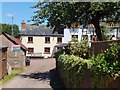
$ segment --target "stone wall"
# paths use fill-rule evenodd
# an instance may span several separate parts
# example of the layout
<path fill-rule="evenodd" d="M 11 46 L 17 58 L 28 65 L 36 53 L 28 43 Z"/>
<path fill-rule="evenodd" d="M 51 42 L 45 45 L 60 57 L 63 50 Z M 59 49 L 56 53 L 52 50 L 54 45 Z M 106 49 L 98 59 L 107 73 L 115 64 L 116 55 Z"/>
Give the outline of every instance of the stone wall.
<path fill-rule="evenodd" d="M 6 75 L 8 71 L 7 70 L 7 47 L 5 48 L 0 49 L 0 79 L 1 79 Z"/>
<path fill-rule="evenodd" d="M 18 52 L 16 52 L 16 53 L 12 51 L 12 46 L 15 45 L 14 43 L 9 40 L 3 35 L 1 35 L 2 39 L 2 43 L 7 46 L 8 46 L 7 55 L 8 64 L 13 68 L 11 69 L 19 69 L 17 68 L 23 69 L 25 65 L 25 53 L 22 49 Z"/>
<path fill-rule="evenodd" d="M 23 51 L 21 50 L 18 52 L 12 52 L 11 49 L 12 51 L 12 47 L 9 47 L 7 53 L 9 54 L 7 56 L 8 60 L 8 64 L 10 64 L 13 70 L 14 69 L 22 69 L 25 65 L 25 56 Z"/>

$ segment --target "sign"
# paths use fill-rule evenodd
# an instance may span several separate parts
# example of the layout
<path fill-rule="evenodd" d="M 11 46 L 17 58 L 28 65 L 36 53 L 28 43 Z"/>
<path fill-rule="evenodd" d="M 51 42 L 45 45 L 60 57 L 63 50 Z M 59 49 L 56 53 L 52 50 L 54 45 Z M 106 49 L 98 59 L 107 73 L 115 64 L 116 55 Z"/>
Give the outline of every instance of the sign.
<path fill-rule="evenodd" d="M 20 50 L 20 45 L 13 45 L 12 50 L 14 52 L 19 52 Z"/>

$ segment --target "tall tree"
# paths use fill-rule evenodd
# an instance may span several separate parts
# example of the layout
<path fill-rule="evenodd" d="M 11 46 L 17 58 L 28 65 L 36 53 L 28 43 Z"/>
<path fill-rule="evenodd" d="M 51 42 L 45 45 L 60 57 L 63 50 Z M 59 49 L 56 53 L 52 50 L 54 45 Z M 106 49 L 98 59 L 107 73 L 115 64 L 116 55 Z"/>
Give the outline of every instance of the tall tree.
<path fill-rule="evenodd" d="M 94 25 L 96 34 L 99 40 L 101 41 L 103 40 L 102 37 L 100 25 L 100 21 L 102 20 L 111 21 L 117 22 L 120 21 L 120 2 L 47 2 L 49 3 L 44 2 L 40 3 L 40 1 L 38 4 L 32 7 L 32 8 L 36 8 L 37 10 L 31 20 L 35 22 L 33 23 L 38 25 L 42 23 L 47 20 L 48 21 L 47 25 L 55 28 L 53 29 L 56 31 L 64 30 L 63 29 L 63 28 L 68 27 L 70 27 L 71 23 L 72 23 L 76 22 L 85 26 L 90 23 L 92 23 Z"/>
<path fill-rule="evenodd" d="M 12 25 L 8 24 L 0 24 L 2 30 L 1 31 L 9 34 L 12 35 Z M 13 36 L 17 37 L 20 32 L 19 29 L 18 25 L 14 24 L 13 27 Z"/>

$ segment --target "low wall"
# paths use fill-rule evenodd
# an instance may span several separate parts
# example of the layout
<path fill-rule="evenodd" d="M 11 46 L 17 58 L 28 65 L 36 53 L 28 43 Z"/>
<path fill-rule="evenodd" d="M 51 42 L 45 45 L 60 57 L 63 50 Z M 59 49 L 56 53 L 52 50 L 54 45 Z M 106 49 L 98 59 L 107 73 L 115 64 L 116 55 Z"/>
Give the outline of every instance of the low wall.
<path fill-rule="evenodd" d="M 0 79 L 4 78 L 4 76 L 8 73 L 7 68 L 7 48 L 2 49 L 4 48 L 2 48 L 0 51 Z"/>
<path fill-rule="evenodd" d="M 119 89 L 120 89 L 120 84 L 119 86 L 120 82 L 120 76 L 114 80 L 110 75 L 106 75 L 101 77 L 102 78 L 97 77 L 97 79 L 95 76 L 89 69 L 85 70 L 85 71 L 84 75 L 80 76 L 79 74 L 77 75 L 75 75 L 75 70 L 72 70 L 68 71 L 64 70 L 60 67 L 57 67 L 57 69 L 61 78 L 61 81 L 62 79 L 65 87 L 66 88 L 89 88 L 87 89 L 92 88 L 111 88 L 116 89 L 114 88 Z"/>
<path fill-rule="evenodd" d="M 119 44 L 120 46 L 120 40 L 116 40 L 112 41 L 103 41 L 91 42 L 91 46 L 90 50 L 91 54 L 94 53 L 95 55 L 95 56 L 104 51 L 108 48 L 110 43 L 115 42 Z"/>
<path fill-rule="evenodd" d="M 18 52 L 12 52 L 11 49 L 13 47 L 8 47 L 8 52 L 7 50 L 8 55 L 7 53 L 7 59 L 8 63 L 12 68 L 13 69 L 24 69 L 25 65 L 25 56 L 23 51 L 21 50 Z"/>

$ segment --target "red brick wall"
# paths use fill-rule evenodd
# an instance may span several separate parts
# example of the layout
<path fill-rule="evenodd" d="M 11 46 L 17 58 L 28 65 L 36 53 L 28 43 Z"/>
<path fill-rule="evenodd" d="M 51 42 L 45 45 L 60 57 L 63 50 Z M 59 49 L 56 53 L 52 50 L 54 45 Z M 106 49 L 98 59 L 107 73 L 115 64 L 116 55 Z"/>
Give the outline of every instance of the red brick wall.
<path fill-rule="evenodd" d="M 7 70 L 7 48 L 3 49 L 5 50 L 0 50 L 0 79 L 1 79 L 6 75 L 8 71 Z"/>
<path fill-rule="evenodd" d="M 93 51 L 95 55 L 97 55 L 102 52 L 108 48 L 110 43 L 115 42 L 117 42 L 120 46 L 120 40 L 117 40 L 113 41 L 103 41 L 93 42 L 92 41 L 90 50 L 91 54 Z"/>

